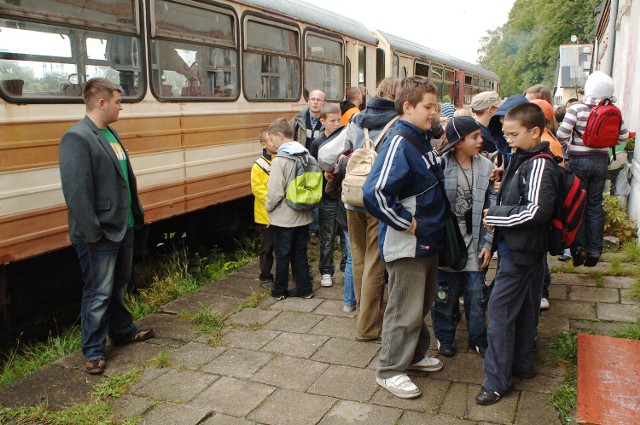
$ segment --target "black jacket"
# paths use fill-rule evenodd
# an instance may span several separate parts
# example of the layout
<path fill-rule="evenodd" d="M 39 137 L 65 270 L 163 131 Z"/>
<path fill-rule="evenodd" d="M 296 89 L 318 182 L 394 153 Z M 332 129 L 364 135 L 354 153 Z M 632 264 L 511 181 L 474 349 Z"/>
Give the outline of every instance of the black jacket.
<path fill-rule="evenodd" d="M 544 158 L 531 159 L 539 153 L 544 152 L 550 153 L 548 142 L 544 142 L 529 150 L 518 149 L 514 155 L 503 177 L 496 205 L 490 208 L 487 215 L 487 224 L 495 226 L 494 244 L 503 240 L 508 248 L 513 262 L 522 265 L 533 265 L 539 256 L 531 254 L 543 254 L 547 251 L 549 232 L 549 224 L 555 210 L 558 194 L 558 172 L 556 166 Z"/>

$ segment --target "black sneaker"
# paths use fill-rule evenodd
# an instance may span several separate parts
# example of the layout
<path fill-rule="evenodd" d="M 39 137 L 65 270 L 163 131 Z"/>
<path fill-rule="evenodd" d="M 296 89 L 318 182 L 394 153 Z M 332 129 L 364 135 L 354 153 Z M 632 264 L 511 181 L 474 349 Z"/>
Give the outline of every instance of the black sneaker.
<path fill-rule="evenodd" d="M 475 398 L 476 402 L 481 405 L 491 405 L 496 403 L 501 398 L 501 394 L 488 388 L 482 387 L 481 391 L 477 395 Z"/>
<path fill-rule="evenodd" d="M 584 262 L 584 266 L 587 267 L 592 267 L 596 266 L 599 260 L 599 257 L 590 256 L 590 255 L 588 255 Z"/>
<path fill-rule="evenodd" d="M 572 252 L 573 260 L 573 266 L 576 267 L 581 266 L 585 261 L 587 257 L 587 253 L 584 247 L 580 247 L 576 249 L 576 250 Z"/>
<path fill-rule="evenodd" d="M 260 284 L 262 288 L 271 290 L 273 286 L 274 283 L 273 280 L 269 279 L 270 280 L 262 280 L 261 279 Z"/>
<path fill-rule="evenodd" d="M 454 357 L 457 351 L 453 344 L 451 343 L 440 343 L 440 341 L 437 341 L 438 350 L 439 354 L 440 354 L 447 357 Z"/>
<path fill-rule="evenodd" d="M 277 295 L 272 293 L 271 295 L 277 300 L 283 300 L 288 297 L 287 296 L 286 294 Z"/>
<path fill-rule="evenodd" d="M 297 297 L 306 299 L 310 299 L 313 298 L 313 292 L 309 292 L 309 293 L 303 295 L 298 293 L 298 291 L 299 290 L 295 289 L 291 291 L 290 290 L 288 295 L 291 297 Z"/>
<path fill-rule="evenodd" d="M 475 346 L 475 351 L 483 358 L 485 358 L 487 349 L 487 346 L 481 345 L 479 346 Z"/>

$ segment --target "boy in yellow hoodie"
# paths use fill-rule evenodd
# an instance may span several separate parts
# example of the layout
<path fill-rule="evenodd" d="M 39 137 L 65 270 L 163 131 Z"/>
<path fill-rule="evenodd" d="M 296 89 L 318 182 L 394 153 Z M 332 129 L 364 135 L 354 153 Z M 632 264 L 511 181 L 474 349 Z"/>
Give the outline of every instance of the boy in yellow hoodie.
<path fill-rule="evenodd" d="M 273 285 L 273 275 L 271 271 L 273 264 L 273 233 L 272 229 L 269 225 L 269 218 L 265 208 L 265 204 L 267 197 L 267 188 L 271 166 L 271 161 L 277 151 L 270 139 L 267 130 L 263 130 L 260 134 L 260 143 L 262 147 L 262 156 L 257 159 L 254 163 L 251 170 L 251 186 L 254 197 L 254 220 L 258 228 L 260 241 L 260 274 L 259 278 L 262 286 L 266 288 L 271 289 Z"/>

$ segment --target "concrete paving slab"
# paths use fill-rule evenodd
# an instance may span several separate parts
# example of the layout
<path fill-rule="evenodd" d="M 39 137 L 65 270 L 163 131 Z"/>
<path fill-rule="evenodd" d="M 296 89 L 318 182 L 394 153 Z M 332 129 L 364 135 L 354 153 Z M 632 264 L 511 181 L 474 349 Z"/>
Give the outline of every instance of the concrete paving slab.
<path fill-rule="evenodd" d="M 201 425 L 251 425 L 255 423 L 242 419 L 236 418 L 231 416 L 220 414 L 214 414 L 205 420 Z"/>
<path fill-rule="evenodd" d="M 286 311 L 307 312 L 311 312 L 319 305 L 324 301 L 317 298 L 307 299 L 296 297 L 291 297 L 279 301 L 271 306 L 272 309 Z"/>
<path fill-rule="evenodd" d="M 398 423 L 400 425 L 478 425 L 478 422 L 464 420 L 456 417 L 440 414 L 436 415 L 425 413 L 405 411 Z"/>
<path fill-rule="evenodd" d="M 277 425 L 306 425 L 318 423 L 334 405 L 336 400 L 332 398 L 324 396 L 304 393 L 287 389 L 278 389 L 261 405 L 247 416 L 248 419 L 256 422 Z"/>
<path fill-rule="evenodd" d="M 44 402 L 53 410 L 58 410 L 70 404 L 76 404 L 90 401 L 94 386 L 103 381 L 104 377 L 93 376 L 79 370 L 67 368 L 57 365 L 46 365 L 40 369 L 20 379 L 0 387 L 0 406 L 15 407 L 34 406 Z M 66 385 L 72 381 L 75 385 Z"/>
<path fill-rule="evenodd" d="M 481 388 L 480 386 L 470 386 L 468 391 L 467 404 L 468 414 L 466 418 L 473 421 L 484 421 L 502 424 L 512 424 L 515 419 L 517 406 L 520 392 L 516 390 L 509 391 L 498 403 L 487 406 L 481 406 L 476 403 L 475 398 Z"/>
<path fill-rule="evenodd" d="M 351 318 L 345 317 L 335 317 L 327 316 L 308 332 L 312 334 L 323 335 L 334 337 L 338 337 L 353 340 L 355 335 L 357 320 L 355 317 Z"/>
<path fill-rule="evenodd" d="M 235 298 L 245 299 L 254 293 L 263 291 L 263 290 L 258 279 L 238 274 L 234 274 L 228 276 L 223 279 L 206 286 L 201 289 L 202 292 L 217 294 Z"/>
<path fill-rule="evenodd" d="M 627 289 L 631 287 L 637 283 L 637 277 L 623 276 L 608 276 L 606 275 L 602 277 L 604 287 L 623 289 L 621 288 Z"/>
<path fill-rule="evenodd" d="M 569 295 L 569 300 L 582 301 L 599 302 L 618 303 L 620 299 L 619 290 L 615 288 L 582 287 L 577 286 L 571 288 Z"/>
<path fill-rule="evenodd" d="M 636 305 L 625 305 L 617 304 L 597 303 L 597 315 L 598 319 L 635 323 L 640 313 L 640 306 Z"/>
<path fill-rule="evenodd" d="M 521 395 L 517 412 L 515 425 L 536 425 L 545 424 L 553 425 L 562 423 L 556 410 L 549 406 L 549 395 L 543 393 L 523 391 Z"/>
<path fill-rule="evenodd" d="M 222 342 L 231 347 L 248 349 L 251 350 L 258 350 L 268 343 L 281 333 L 280 331 L 269 330 L 265 329 L 255 329 L 240 328 L 228 330 L 222 338 Z"/>
<path fill-rule="evenodd" d="M 638 301 L 634 298 L 632 297 L 634 296 L 631 291 L 631 289 L 620 289 L 621 304 L 625 304 L 634 305 L 638 304 Z"/>
<path fill-rule="evenodd" d="M 277 311 L 259 308 L 246 308 L 235 314 L 227 319 L 227 323 L 236 325 L 249 326 L 255 326 L 257 325 L 262 326 L 271 320 L 280 313 Z"/>
<path fill-rule="evenodd" d="M 552 336 L 556 336 L 563 331 L 567 331 L 570 329 L 569 318 L 557 317 L 551 314 L 544 314 L 540 316 L 540 321 L 538 327 L 539 334 L 542 334 Z"/>
<path fill-rule="evenodd" d="M 204 372 L 229 376 L 240 378 L 251 378 L 261 367 L 269 362 L 273 356 L 272 354 L 241 349 L 229 348 L 228 350 L 201 368 Z"/>
<path fill-rule="evenodd" d="M 629 326 L 628 322 L 610 322 L 595 320 L 596 321 L 578 320 L 571 320 L 570 323 L 571 329 L 581 332 L 594 333 L 600 335 L 612 336 L 616 333 L 621 331 Z"/>
<path fill-rule="evenodd" d="M 141 328 L 154 327 L 156 337 L 144 343 L 148 343 L 161 344 L 165 342 L 164 340 L 173 340 L 185 343 L 192 341 L 198 337 L 197 331 L 191 322 L 187 319 L 179 318 L 174 315 L 158 313 L 154 313 L 139 320 L 136 324 Z"/>
<path fill-rule="evenodd" d="M 313 335 L 305 335 L 286 332 L 283 332 L 275 338 L 269 343 L 263 347 L 263 351 L 283 354 L 296 357 L 309 358 L 323 345 L 324 345 L 329 338 L 325 336 Z"/>
<path fill-rule="evenodd" d="M 147 398 L 125 393 L 122 397 L 114 399 L 108 401 L 108 403 L 112 408 L 115 413 L 116 419 L 121 421 L 139 416 L 141 417 L 151 406 Z"/>
<path fill-rule="evenodd" d="M 368 402 L 377 389 L 378 386 L 375 380 L 375 373 L 369 370 L 353 367 L 331 365 L 309 388 L 307 392 L 312 393 L 330 396 L 339 399 L 363 402 Z"/>
<path fill-rule="evenodd" d="M 549 376 L 538 374 L 539 375 L 532 379 L 523 379 L 514 377 L 512 386 L 516 389 L 525 392 L 523 391 L 534 393 L 544 393 L 548 394 L 554 390 L 554 389 L 561 388 L 564 383 L 563 377 L 559 376 Z"/>
<path fill-rule="evenodd" d="M 379 350 L 379 346 L 372 344 L 363 344 L 357 341 L 338 338 L 330 338 L 311 358 L 314 360 L 328 363 L 365 368 L 370 362 Z"/>
<path fill-rule="evenodd" d="M 418 387 L 422 393 L 420 397 L 416 399 L 401 399 L 391 394 L 384 388 L 380 387 L 371 399 L 371 403 L 406 410 L 411 410 L 430 413 L 433 414 L 437 413 L 443 401 L 448 388 L 451 383 L 446 380 L 436 379 L 426 376 L 409 375 L 411 379 Z"/>
<path fill-rule="evenodd" d="M 580 301 L 568 300 L 564 301 L 560 300 L 554 300 L 554 310 L 553 317 L 558 318 L 587 319 L 591 319 L 596 317 L 595 310 L 595 303 L 593 302 Z"/>
<path fill-rule="evenodd" d="M 235 308 L 235 306 L 243 302 L 244 298 L 231 297 L 202 291 L 189 294 L 175 300 L 161 307 L 160 311 L 164 313 L 173 314 L 184 311 L 192 313 L 197 313 L 203 310 L 203 307 L 209 307 L 214 311 L 224 316 Z"/>
<path fill-rule="evenodd" d="M 145 423 L 157 425 L 173 425 L 177 424 L 190 425 L 194 425 L 198 424 L 206 417 L 210 415 L 210 411 L 205 407 L 196 407 L 184 404 L 168 403 L 162 403 L 149 410 L 144 416 Z"/>
<path fill-rule="evenodd" d="M 464 352 L 459 352 L 453 357 L 437 356 L 444 364 L 443 368 L 439 371 L 430 373 L 433 378 L 451 381 L 477 384 L 481 384 L 484 378 L 482 370 L 483 364 L 483 359 L 478 355 L 473 352 L 466 353 Z"/>
<path fill-rule="evenodd" d="M 190 370 L 182 370 L 170 369 L 167 373 L 158 377 L 136 391 L 136 394 L 156 399 L 160 399 L 177 403 L 184 403 L 189 401 L 219 378 L 217 375 L 202 373 Z"/>
<path fill-rule="evenodd" d="M 209 346 L 204 343 L 190 342 L 174 352 L 171 357 L 174 362 L 179 366 L 189 369 L 197 369 L 211 361 L 226 351 L 227 347 L 213 347 Z"/>
<path fill-rule="evenodd" d="M 597 286 L 598 280 L 593 276 L 586 274 L 560 273 L 553 273 L 552 276 L 552 285 L 558 284 L 570 286 Z"/>
<path fill-rule="evenodd" d="M 163 351 L 171 353 L 175 350 L 173 347 L 158 345 L 147 342 L 129 344 L 121 347 L 117 347 L 107 351 L 107 366 L 105 374 L 110 375 L 119 374 L 123 374 L 136 368 L 144 366 L 146 362 Z"/>
<path fill-rule="evenodd" d="M 280 331 L 295 333 L 307 333 L 318 323 L 323 319 L 323 316 L 312 314 L 288 311 L 282 311 L 273 319 L 264 325 L 265 329 L 279 330 Z"/>
<path fill-rule="evenodd" d="M 132 387 L 129 393 L 134 394 L 140 389 L 150 382 L 154 380 L 160 376 L 167 373 L 172 369 L 166 368 L 159 368 L 152 366 L 147 366 L 144 370 L 140 378 Z"/>
<path fill-rule="evenodd" d="M 456 382 L 451 382 L 451 383 L 438 413 L 461 418 L 467 414 L 466 402 L 461 402 L 461 400 L 467 400 L 468 396 L 468 384 Z"/>
<path fill-rule="evenodd" d="M 346 313 L 342 310 L 344 305 L 342 300 L 326 300 L 313 312 L 321 315 L 331 316 L 348 317 L 356 317 L 354 312 L 350 313 Z"/>
<path fill-rule="evenodd" d="M 336 278 L 334 274 L 334 285 L 331 287 L 318 287 L 318 289 L 314 291 L 314 297 L 322 299 L 343 300 L 344 287 L 342 283 L 341 277 Z M 341 280 L 339 284 L 336 283 L 337 280 Z"/>
<path fill-rule="evenodd" d="M 324 417 L 318 425 L 336 425 L 353 424 L 382 425 L 395 424 L 402 414 L 402 410 L 351 401 L 344 401 L 340 400 L 334 406 Z"/>
<path fill-rule="evenodd" d="M 244 417 L 264 402 L 265 398 L 269 396 L 275 389 L 275 387 L 255 382 L 224 376 L 214 383 L 189 403 L 191 406 L 205 408 L 215 412 L 237 417 Z"/>
<path fill-rule="evenodd" d="M 568 285 L 563 285 L 557 284 L 553 281 L 549 288 L 549 299 L 554 300 L 566 300 L 568 295 L 569 289 Z"/>
<path fill-rule="evenodd" d="M 253 380 L 281 388 L 291 389 L 304 392 L 316 381 L 329 366 L 325 363 L 313 361 L 296 357 L 284 356 L 276 356 L 253 376 Z"/>

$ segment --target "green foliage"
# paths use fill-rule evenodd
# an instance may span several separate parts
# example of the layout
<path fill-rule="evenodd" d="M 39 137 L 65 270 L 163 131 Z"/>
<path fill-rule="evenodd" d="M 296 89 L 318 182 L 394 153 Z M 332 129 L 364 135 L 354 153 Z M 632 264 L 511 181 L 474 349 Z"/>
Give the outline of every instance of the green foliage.
<path fill-rule="evenodd" d="M 576 410 L 577 404 L 577 390 L 575 385 L 563 385 L 560 389 L 553 391 L 550 396 L 549 404 L 559 412 L 563 423 L 568 423 L 567 419 L 570 414 Z"/>
<path fill-rule="evenodd" d="M 611 235 L 617 237 L 622 244 L 635 238 L 637 235 L 636 223 L 632 220 L 629 219 L 627 214 L 620 205 L 617 197 L 605 194 L 603 204 L 605 215 L 605 223 L 604 234 Z"/>
<path fill-rule="evenodd" d="M 564 424 L 566 418 L 571 412 L 575 411 L 577 403 L 576 374 L 578 347 L 576 331 L 564 331 L 558 335 L 556 342 L 550 345 L 553 357 L 565 370 L 565 377 L 564 375 L 565 384 L 559 389 L 555 391 L 550 395 L 549 404 L 560 412 Z"/>
<path fill-rule="evenodd" d="M 162 350 L 155 356 L 147 361 L 147 365 L 154 366 L 161 369 L 171 366 L 172 363 L 170 351 L 166 350 Z"/>
<path fill-rule="evenodd" d="M 82 345 L 80 331 L 79 327 L 75 327 L 56 337 L 50 334 L 46 341 L 34 344 L 18 345 L 18 347 L 8 353 L 4 362 L 0 373 L 0 386 L 8 383 L 20 377 L 30 373 L 51 362 L 57 359 L 80 349 Z"/>
<path fill-rule="evenodd" d="M 640 317 L 638 317 L 635 323 L 631 324 L 625 329 L 614 334 L 615 337 L 636 340 L 640 340 Z"/>
<path fill-rule="evenodd" d="M 143 372 L 143 368 L 137 368 L 120 375 L 111 375 L 105 380 L 96 385 L 93 395 L 96 401 L 105 401 L 112 398 L 117 398 L 129 391 L 134 384 L 138 382 Z"/>
<path fill-rule="evenodd" d="M 622 245 L 622 252 L 624 253 L 624 257 L 623 261 L 628 263 L 632 263 L 636 264 L 640 263 L 640 245 L 638 245 L 638 241 L 634 238 L 629 240 Z"/>
<path fill-rule="evenodd" d="M 541 83 L 554 88 L 559 45 L 568 43 L 572 34 L 576 35 L 581 42 L 591 42 L 595 32 L 594 8 L 600 4 L 602 0 L 561 1 L 539 0 L 516 0 L 509 14 L 508 21 L 501 27 L 487 31 L 487 35 L 481 39 L 482 46 L 479 52 L 479 63 L 496 73 L 500 78 L 501 96 L 521 93 L 534 84 Z"/>

